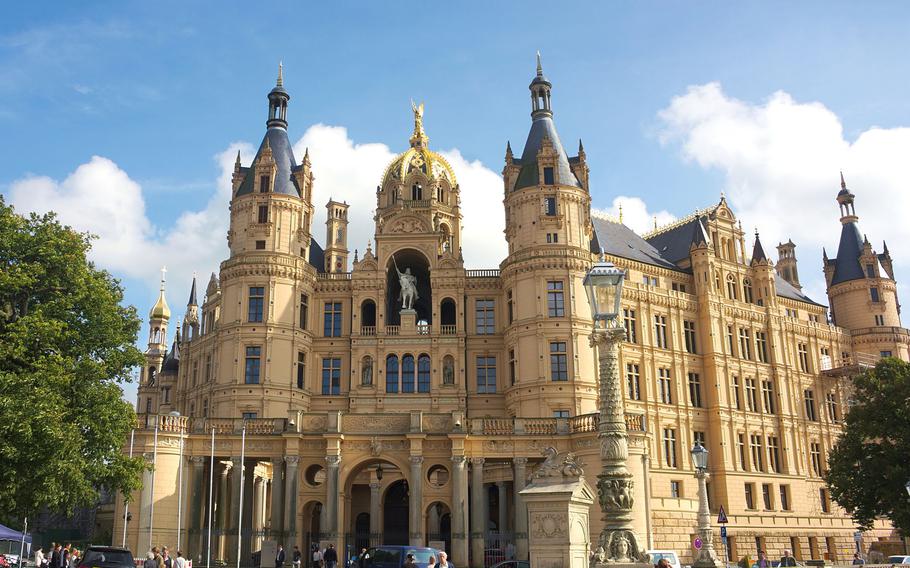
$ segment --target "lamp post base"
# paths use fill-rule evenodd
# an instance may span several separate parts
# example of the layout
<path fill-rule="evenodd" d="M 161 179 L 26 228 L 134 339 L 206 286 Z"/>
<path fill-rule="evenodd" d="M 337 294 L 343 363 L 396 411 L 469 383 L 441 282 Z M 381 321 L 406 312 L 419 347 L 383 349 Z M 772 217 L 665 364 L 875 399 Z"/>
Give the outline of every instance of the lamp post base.
<path fill-rule="evenodd" d="M 696 554 L 696 558 L 692 564 L 692 568 L 726 568 L 726 564 L 720 559 L 712 548 L 704 548 Z"/>

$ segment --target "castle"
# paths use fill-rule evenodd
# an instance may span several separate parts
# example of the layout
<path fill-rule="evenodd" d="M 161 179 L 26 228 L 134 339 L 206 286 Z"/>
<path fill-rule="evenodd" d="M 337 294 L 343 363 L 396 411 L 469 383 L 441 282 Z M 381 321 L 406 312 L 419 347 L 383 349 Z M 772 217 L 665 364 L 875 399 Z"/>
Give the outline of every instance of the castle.
<path fill-rule="evenodd" d="M 886 246 L 878 254 L 859 230 L 854 195 L 843 181 L 837 197 L 843 226 L 836 258 L 823 258 L 831 310 L 802 293 L 793 242 L 780 244 L 774 265 L 756 233 L 750 255 L 745 234 L 725 199 L 648 234 L 638 235 L 618 220 L 592 216 L 587 154 L 568 155 L 556 130 L 549 83 L 539 64 L 530 86 L 532 124 L 520 157 L 506 147 L 502 201 L 508 253 L 497 269 L 465 270 L 462 255 L 461 188 L 449 163 L 430 148 L 421 107 L 414 107 L 414 128 L 407 147 L 377 178 L 374 246 L 349 259 L 348 204 L 328 200 L 324 242 L 318 244 L 312 223 L 319 192 L 309 155 L 298 162 L 288 137 L 288 95 L 281 76 L 268 95 L 267 131 L 251 164 L 235 164 L 228 239 L 230 254 L 199 295 L 194 279 L 182 326 L 169 341 L 170 312 L 163 290 L 149 315 L 147 362 L 140 379 L 135 452 L 156 461 L 125 515 L 123 498 L 118 498 L 112 533 L 137 553 L 157 544 L 179 545 L 191 559 L 246 560 L 267 539 L 303 549 L 317 542 L 348 546 L 439 543 L 458 566 L 481 566 L 506 553 L 526 558 L 530 530 L 521 490 L 547 447 L 576 453 L 592 480 L 599 472 L 596 359 L 589 341 L 593 320 L 581 281 L 601 251 L 627 274 L 622 300 L 626 341 L 620 346 L 637 532 L 650 549 L 673 549 L 690 560 L 698 506 L 690 447 L 700 441 L 710 452 L 709 504 L 715 513 L 722 505 L 729 518 L 728 559 L 767 550 L 772 559 L 789 548 L 798 559 L 852 557 L 854 526 L 828 495 L 822 476 L 850 397 L 850 376 L 886 355 L 910 360 L 910 332 L 901 326 L 892 261 Z M 590 515 L 592 541 L 601 530 L 597 504 Z M 889 536 L 884 525 L 865 540 Z"/>

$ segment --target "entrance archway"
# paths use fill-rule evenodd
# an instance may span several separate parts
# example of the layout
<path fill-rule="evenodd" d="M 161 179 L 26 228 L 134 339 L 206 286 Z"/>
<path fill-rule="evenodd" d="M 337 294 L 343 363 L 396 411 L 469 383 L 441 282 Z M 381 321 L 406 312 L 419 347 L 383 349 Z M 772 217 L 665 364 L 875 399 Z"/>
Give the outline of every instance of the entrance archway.
<path fill-rule="evenodd" d="M 445 543 L 443 547 L 444 550 L 451 550 L 451 513 L 448 505 L 440 501 L 437 501 L 430 504 L 426 511 L 425 517 L 427 530 L 426 538 L 428 543 L 432 541 L 441 541 Z"/>
<path fill-rule="evenodd" d="M 383 502 L 383 512 L 384 526 L 383 543 L 390 545 L 409 545 L 409 494 L 406 480 L 399 480 L 388 487 Z"/>

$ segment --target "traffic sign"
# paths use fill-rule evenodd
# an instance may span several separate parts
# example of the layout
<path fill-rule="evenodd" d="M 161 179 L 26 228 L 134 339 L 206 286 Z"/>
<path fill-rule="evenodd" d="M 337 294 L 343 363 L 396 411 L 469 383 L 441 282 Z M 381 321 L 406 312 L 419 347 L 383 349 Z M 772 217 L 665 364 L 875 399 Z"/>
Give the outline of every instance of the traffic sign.
<path fill-rule="evenodd" d="M 857 531 L 853 533 L 853 538 L 856 543 L 860 543 L 862 540 L 863 533 L 861 531 Z"/>
<path fill-rule="evenodd" d="M 701 538 L 700 537 L 696 537 L 693 542 L 693 545 L 696 550 L 700 550 L 702 547 L 703 543 Z"/>
<path fill-rule="evenodd" d="M 724 524 L 728 523 L 728 519 L 724 509 L 723 506 L 720 506 L 717 521 L 718 524 Z"/>
<path fill-rule="evenodd" d="M 720 536 L 725 539 L 727 536 L 727 527 L 725 526 L 721 526 L 720 529 Z"/>

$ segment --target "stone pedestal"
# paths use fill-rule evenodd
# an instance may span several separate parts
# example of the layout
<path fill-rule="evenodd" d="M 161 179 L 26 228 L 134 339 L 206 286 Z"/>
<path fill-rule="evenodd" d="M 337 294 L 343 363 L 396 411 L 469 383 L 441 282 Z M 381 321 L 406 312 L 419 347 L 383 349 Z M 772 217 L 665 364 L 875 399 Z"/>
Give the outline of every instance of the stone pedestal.
<path fill-rule="evenodd" d="M 403 335 L 411 335 L 417 332 L 417 314 L 416 310 L 410 309 L 400 309 L 400 330 Z"/>
<path fill-rule="evenodd" d="M 595 499 L 595 494 L 582 476 L 537 477 L 524 489 L 519 492 L 527 507 L 530 563 L 531 568 L 586 568 L 589 563 L 589 510 Z"/>

